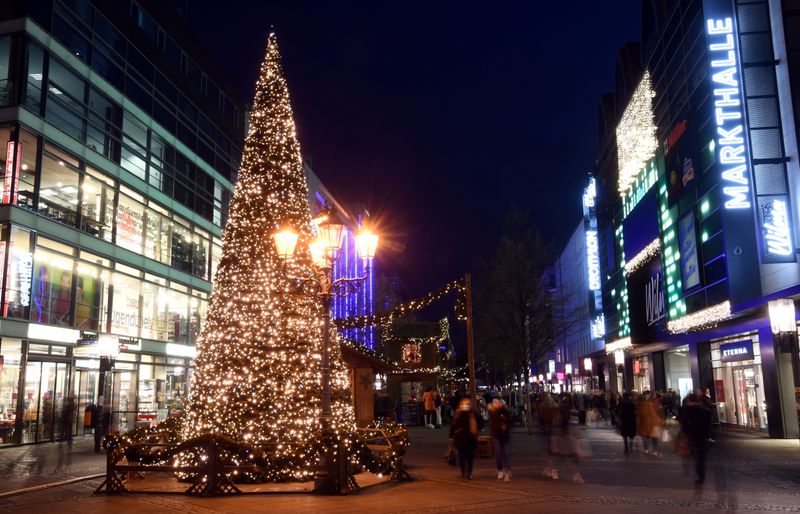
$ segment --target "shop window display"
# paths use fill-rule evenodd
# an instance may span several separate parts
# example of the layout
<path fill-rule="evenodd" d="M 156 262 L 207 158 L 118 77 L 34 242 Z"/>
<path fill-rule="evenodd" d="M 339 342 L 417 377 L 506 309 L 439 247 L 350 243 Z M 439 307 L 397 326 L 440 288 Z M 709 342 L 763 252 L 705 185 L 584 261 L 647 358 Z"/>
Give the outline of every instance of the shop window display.
<path fill-rule="evenodd" d="M 4 242 L 0 242 L 0 258 L 4 258 L 4 254 L 7 248 L 10 253 L 5 286 L 5 301 L 3 316 L 21 319 L 26 319 L 26 310 L 31 303 L 33 268 L 33 255 L 30 250 L 30 232 L 12 225 L 10 229 L 10 237 L 8 245 Z"/>
<path fill-rule="evenodd" d="M 37 247 L 34 257 L 32 288 L 31 299 L 30 320 L 37 323 L 61 325 L 71 325 L 70 315 L 73 302 L 72 285 L 72 260 Z"/>
<path fill-rule="evenodd" d="M 111 333 L 125 336 L 138 337 L 139 333 L 140 288 L 141 280 L 122 273 L 113 273 L 112 277 L 114 294 L 112 302 L 111 323 Z"/>
<path fill-rule="evenodd" d="M 0 343 L 0 444 L 8 444 L 13 442 L 13 435 L 17 414 L 18 384 L 21 359 L 21 341 L 4 338 Z"/>
<path fill-rule="evenodd" d="M 188 295 L 170 288 L 168 295 L 167 339 L 169 342 L 183 343 L 187 343 L 189 299 Z"/>
<path fill-rule="evenodd" d="M 167 341 L 168 293 L 166 288 L 149 282 L 144 282 L 142 286 L 142 337 L 152 339 L 163 341 Z"/>
<path fill-rule="evenodd" d="M 143 198 L 127 188 L 121 187 L 120 192 L 116 217 L 116 244 L 138 254 L 142 254 L 143 248 L 144 224 L 144 211 Z"/>
<path fill-rule="evenodd" d="M 77 268 L 78 273 L 76 285 L 75 314 L 75 327 L 81 330 L 94 331 L 100 330 L 101 315 L 106 303 L 106 284 L 108 280 L 108 272 L 96 266 L 80 263 Z"/>
<path fill-rule="evenodd" d="M 767 430 L 767 420 L 760 349 L 756 334 L 744 339 L 735 339 L 712 343 L 711 350 L 715 389 L 715 398 L 720 422 L 757 430 Z M 753 351 L 740 354 L 736 352 L 724 352 L 729 348 L 749 348 Z"/>

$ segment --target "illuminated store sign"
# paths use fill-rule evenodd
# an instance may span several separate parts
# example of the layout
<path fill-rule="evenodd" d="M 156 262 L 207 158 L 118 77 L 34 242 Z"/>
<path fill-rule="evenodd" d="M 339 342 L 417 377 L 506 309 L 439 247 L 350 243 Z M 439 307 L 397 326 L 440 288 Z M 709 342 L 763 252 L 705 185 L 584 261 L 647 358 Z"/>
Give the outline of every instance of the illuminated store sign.
<path fill-rule="evenodd" d="M 2 201 L 3 204 L 17 204 L 17 192 L 19 179 L 21 158 L 21 145 L 16 145 L 15 141 L 9 141 L 7 145 L 4 182 L 4 187 Z M 14 161 L 15 149 L 17 153 L 16 168 L 14 165 Z M 14 194 L 12 198 L 12 182 L 15 186 L 13 189 Z M 13 176 L 17 177 L 12 181 Z"/>
<path fill-rule="evenodd" d="M 794 251 L 790 230 L 787 205 L 785 200 L 777 198 L 761 202 L 760 209 L 762 236 L 764 244 L 765 257 L 775 256 L 784 257 L 793 255 Z"/>
<path fill-rule="evenodd" d="M 752 339 L 730 343 L 726 343 L 720 344 L 720 362 L 735 362 L 755 359 Z"/>
<path fill-rule="evenodd" d="M 591 323 L 591 335 L 593 339 L 599 339 L 604 337 L 605 333 L 605 328 L 604 315 L 600 314 L 594 318 Z"/>
<path fill-rule="evenodd" d="M 714 117 L 716 125 L 716 149 L 722 172 L 724 203 L 726 209 L 747 209 L 751 207 L 750 179 L 749 161 L 745 139 L 743 107 L 741 97 L 740 74 L 733 22 L 731 17 L 708 19 L 706 26 L 708 38 L 708 48 L 713 86 L 714 108 Z"/>
<path fill-rule="evenodd" d="M 661 283 L 661 274 L 657 273 L 650 276 L 650 280 L 645 285 L 645 300 L 646 304 L 645 309 L 646 313 L 647 325 L 652 326 L 664 318 L 666 313 L 664 295 Z"/>
<path fill-rule="evenodd" d="M 585 188 L 583 196 L 583 203 L 585 215 L 588 209 L 595 207 L 596 191 L 595 179 L 592 177 L 588 186 Z"/>
<path fill-rule="evenodd" d="M 601 286 L 600 277 L 599 252 L 598 239 L 597 230 L 587 230 L 586 233 L 587 258 L 588 264 L 588 271 L 589 289 L 593 291 L 599 290 Z"/>

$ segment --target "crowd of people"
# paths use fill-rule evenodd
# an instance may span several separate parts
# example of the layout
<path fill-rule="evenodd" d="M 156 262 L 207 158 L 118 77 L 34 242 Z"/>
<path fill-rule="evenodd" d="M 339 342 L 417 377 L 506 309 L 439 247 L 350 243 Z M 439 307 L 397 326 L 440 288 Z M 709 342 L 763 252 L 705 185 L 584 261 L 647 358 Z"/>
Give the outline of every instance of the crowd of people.
<path fill-rule="evenodd" d="M 584 481 L 580 471 L 580 461 L 592 455 L 589 443 L 575 427 L 585 425 L 615 427 L 622 438 L 621 450 L 626 454 L 636 451 L 637 437 L 643 453 L 661 458 L 663 451 L 671 447 L 684 461 L 687 470 L 692 459 L 695 465 L 696 485 L 705 481 L 705 463 L 714 412 L 714 405 L 708 394 L 698 390 L 686 394 L 682 400 L 674 390 L 663 392 L 627 392 L 623 394 L 595 392 L 590 394 L 578 393 L 539 393 L 531 397 L 533 417 L 541 434 L 542 452 L 546 459 L 542 474 L 554 480 L 559 479 L 559 469 L 568 469 L 571 480 L 579 484 Z M 499 392 L 488 391 L 473 400 L 461 390 L 457 390 L 449 398 L 444 416 L 452 418 L 450 426 L 450 442 L 457 456 L 462 478 L 471 480 L 475 449 L 483 426 L 487 424 L 496 462 L 498 479 L 511 480 L 511 428 L 515 420 L 525 422 L 520 411 L 526 407 L 522 401 L 509 406 L 510 397 Z M 430 389 L 430 398 L 440 396 Z M 437 420 L 441 424 L 441 413 Z"/>

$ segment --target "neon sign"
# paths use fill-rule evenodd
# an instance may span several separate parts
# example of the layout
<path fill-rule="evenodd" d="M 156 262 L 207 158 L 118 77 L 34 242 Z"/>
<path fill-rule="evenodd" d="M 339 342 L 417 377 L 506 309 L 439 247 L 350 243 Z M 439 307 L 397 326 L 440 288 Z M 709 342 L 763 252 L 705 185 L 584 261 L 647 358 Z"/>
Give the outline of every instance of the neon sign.
<path fill-rule="evenodd" d="M 765 251 L 770 256 L 780 256 L 784 257 L 793 255 L 794 250 L 790 231 L 786 201 L 779 199 L 773 199 L 766 202 L 761 205 L 762 226 L 762 235 L 765 245 Z"/>
<path fill-rule="evenodd" d="M 596 230 L 587 230 L 586 233 L 587 258 L 588 264 L 588 271 L 589 289 L 593 291 L 599 290 L 601 286 L 600 275 L 599 254 L 598 235 Z"/>
<path fill-rule="evenodd" d="M 726 209 L 747 209 L 751 207 L 750 176 L 744 133 L 744 118 L 741 98 L 740 73 L 732 17 L 718 19 L 707 19 L 708 48 L 712 75 L 714 104 L 714 117 L 716 124 L 716 142 L 717 152 L 722 171 L 724 203 Z"/>
<path fill-rule="evenodd" d="M 594 318 L 591 323 L 591 334 L 592 338 L 597 339 L 603 338 L 605 334 L 604 315 L 600 314 Z"/>
<path fill-rule="evenodd" d="M 4 186 L 2 200 L 2 204 L 17 204 L 17 193 L 20 169 L 21 155 L 21 145 L 16 145 L 14 141 L 8 141 L 7 146 L 5 167 Z M 16 168 L 14 164 L 15 149 L 17 153 Z M 12 182 L 14 185 L 12 197 Z M 15 175 L 17 177 L 12 180 Z"/>

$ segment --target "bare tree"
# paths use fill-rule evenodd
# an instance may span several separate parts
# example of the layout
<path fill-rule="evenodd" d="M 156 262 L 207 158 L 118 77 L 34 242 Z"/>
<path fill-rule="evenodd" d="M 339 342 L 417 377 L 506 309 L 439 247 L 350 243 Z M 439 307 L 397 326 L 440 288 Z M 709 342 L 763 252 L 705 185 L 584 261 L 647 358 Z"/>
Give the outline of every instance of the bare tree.
<path fill-rule="evenodd" d="M 529 401 L 531 365 L 542 360 L 552 349 L 554 340 L 574 329 L 583 314 L 564 308 L 571 303 L 565 294 L 553 295 L 549 284 L 545 282 L 545 269 L 551 261 L 549 247 L 524 211 L 513 209 L 505 216 L 501 237 L 495 253 L 482 267 L 476 290 L 476 315 L 477 351 L 483 361 L 494 368 L 495 373 L 511 373 L 505 378 L 523 385 L 525 395 L 526 426 L 531 434 L 533 423 Z"/>

